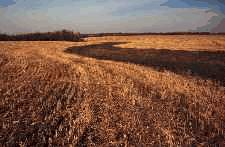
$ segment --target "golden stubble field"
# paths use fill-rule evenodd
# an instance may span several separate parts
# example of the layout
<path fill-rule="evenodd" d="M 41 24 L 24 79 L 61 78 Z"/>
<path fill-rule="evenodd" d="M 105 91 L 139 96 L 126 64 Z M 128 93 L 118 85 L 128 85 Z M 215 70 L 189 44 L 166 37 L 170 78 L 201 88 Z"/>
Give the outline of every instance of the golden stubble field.
<path fill-rule="evenodd" d="M 208 146 L 225 146 L 225 53 L 225 36 L 216 36 L 178 35 L 174 36 L 158 35 L 154 36 L 115 36 L 87 38 L 82 42 L 0 42 L 0 146 L 11 146 L 15 145 L 26 146 L 153 146 Z"/>

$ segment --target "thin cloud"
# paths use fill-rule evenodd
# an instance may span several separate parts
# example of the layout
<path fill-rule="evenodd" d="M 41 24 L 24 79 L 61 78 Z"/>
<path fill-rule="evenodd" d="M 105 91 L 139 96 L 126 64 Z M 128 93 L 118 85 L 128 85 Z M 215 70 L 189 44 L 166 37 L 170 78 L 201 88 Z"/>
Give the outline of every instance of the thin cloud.
<path fill-rule="evenodd" d="M 219 11 L 223 13 L 224 15 L 225 13 L 225 1 L 223 0 L 168 0 L 168 1 L 160 5 L 165 6 L 167 6 L 173 8 L 188 8 L 192 7 L 199 8 L 208 8 L 217 12 Z"/>
<path fill-rule="evenodd" d="M 220 32 L 224 32 L 225 30 L 225 0 L 168 0 L 168 1 L 160 5 L 162 6 L 166 6 L 172 8 L 204 8 L 210 10 L 205 13 L 212 11 L 216 13 L 218 15 L 213 17 L 212 17 L 205 26 L 199 27 L 194 31 L 201 31 Z"/>
<path fill-rule="evenodd" d="M 8 6 L 16 4 L 16 1 L 12 0 L 1 0 L 0 3 L 0 7 L 8 7 Z"/>

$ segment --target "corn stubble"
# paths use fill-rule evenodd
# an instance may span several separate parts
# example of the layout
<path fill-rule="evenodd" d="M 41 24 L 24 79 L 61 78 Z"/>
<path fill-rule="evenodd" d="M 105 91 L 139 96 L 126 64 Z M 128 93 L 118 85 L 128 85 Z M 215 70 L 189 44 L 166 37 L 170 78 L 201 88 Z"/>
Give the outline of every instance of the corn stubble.
<path fill-rule="evenodd" d="M 114 46 L 122 50 L 128 48 L 138 50 L 155 48 L 176 50 L 180 49 L 190 51 L 203 49 L 213 52 L 216 48 L 224 55 L 225 41 L 224 36 L 180 36 L 146 36 L 89 38 L 84 42 L 0 42 L 0 142 L 1 146 L 10 146 L 14 145 L 27 146 L 121 146 L 198 146 L 220 146 L 225 145 L 225 125 L 225 88 L 221 79 L 214 79 L 196 74 L 189 73 L 181 74 L 172 70 L 158 70 L 148 64 L 136 64 L 134 56 L 122 53 L 127 60 L 118 60 L 114 55 L 119 55 L 120 50 L 110 56 L 106 50 L 98 51 L 96 57 L 101 51 L 101 57 L 106 54 L 107 59 L 90 56 L 94 49 L 90 50 L 90 45 L 96 45 L 108 42 L 128 42 Z M 219 60 L 219 64 L 224 67 L 225 60 Z M 86 48 L 88 53 L 84 54 Z"/>

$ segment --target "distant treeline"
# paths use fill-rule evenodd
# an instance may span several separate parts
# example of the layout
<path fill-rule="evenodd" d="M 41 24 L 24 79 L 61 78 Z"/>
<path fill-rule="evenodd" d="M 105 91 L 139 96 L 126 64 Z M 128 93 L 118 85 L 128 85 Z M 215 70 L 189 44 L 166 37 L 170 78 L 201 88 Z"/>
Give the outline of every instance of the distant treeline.
<path fill-rule="evenodd" d="M 60 30 L 62 31 L 46 32 L 42 33 L 38 32 L 34 33 L 20 34 L 11 35 L 5 34 L 0 34 L 0 41 L 80 41 L 80 34 L 79 32 L 75 32 L 66 30 Z"/>
<path fill-rule="evenodd" d="M 219 33 L 201 32 L 177 32 L 159 33 L 150 33 L 152 32 L 146 33 L 104 33 L 86 34 L 80 34 L 79 32 L 75 32 L 67 30 L 60 30 L 62 31 L 46 32 L 41 33 L 41 32 L 22 34 L 16 34 L 12 35 L 6 34 L 1 34 L 0 32 L 0 41 L 80 41 L 83 39 L 81 38 L 90 37 L 94 37 L 113 36 L 126 36 L 145 35 L 225 35 L 225 31 L 224 33 Z"/>
<path fill-rule="evenodd" d="M 96 37 L 111 36 L 128 36 L 143 35 L 225 35 L 225 32 L 221 33 L 217 33 L 203 32 L 174 32 L 158 33 L 153 33 L 149 32 L 147 33 L 104 33 L 88 34 L 82 34 L 82 37 Z"/>

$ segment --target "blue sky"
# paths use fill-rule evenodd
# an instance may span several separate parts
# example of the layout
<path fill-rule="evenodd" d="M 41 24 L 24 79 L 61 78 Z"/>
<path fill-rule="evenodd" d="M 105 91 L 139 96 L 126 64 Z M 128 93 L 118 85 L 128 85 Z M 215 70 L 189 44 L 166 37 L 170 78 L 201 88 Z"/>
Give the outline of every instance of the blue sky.
<path fill-rule="evenodd" d="M 50 31 L 62 29 L 68 29 L 85 33 L 108 32 L 162 32 L 185 31 L 202 31 L 221 32 L 225 32 L 225 0 L 0 0 L 0 31 L 7 33 L 18 33 L 42 31 Z"/>

